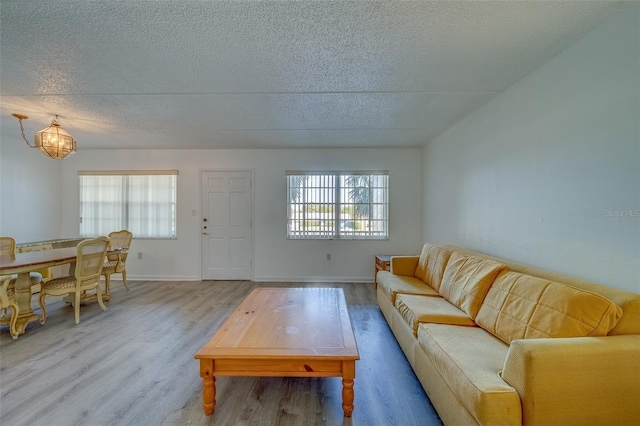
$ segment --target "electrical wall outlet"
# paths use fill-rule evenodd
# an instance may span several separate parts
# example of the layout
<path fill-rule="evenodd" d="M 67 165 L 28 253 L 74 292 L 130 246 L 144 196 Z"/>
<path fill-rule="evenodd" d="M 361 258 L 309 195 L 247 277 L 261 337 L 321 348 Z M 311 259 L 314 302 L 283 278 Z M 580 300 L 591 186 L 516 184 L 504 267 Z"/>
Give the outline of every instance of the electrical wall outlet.
<path fill-rule="evenodd" d="M 138 252 L 137 254 L 137 258 L 139 259 L 143 259 L 143 254 L 142 252 Z"/>
<path fill-rule="evenodd" d="M 331 260 L 331 255 L 332 254 L 328 253 L 326 255 L 326 260 L 329 261 Z"/>

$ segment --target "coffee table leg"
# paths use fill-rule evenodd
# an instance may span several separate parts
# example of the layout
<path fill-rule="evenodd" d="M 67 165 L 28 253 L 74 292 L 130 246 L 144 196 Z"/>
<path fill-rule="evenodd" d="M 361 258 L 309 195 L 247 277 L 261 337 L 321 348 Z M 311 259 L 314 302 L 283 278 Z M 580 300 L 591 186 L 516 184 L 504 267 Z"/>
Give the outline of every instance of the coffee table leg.
<path fill-rule="evenodd" d="M 353 386 L 354 388 L 355 368 L 355 361 L 342 361 L 342 381 L 343 387 L 342 394 L 343 402 L 342 406 L 346 417 L 351 417 L 354 409 L 354 393 Z"/>
<path fill-rule="evenodd" d="M 203 408 L 206 415 L 210 415 L 213 414 L 215 405 L 215 395 L 216 391 L 215 387 L 214 362 L 210 359 L 200 359 L 200 372 L 203 382 Z"/>

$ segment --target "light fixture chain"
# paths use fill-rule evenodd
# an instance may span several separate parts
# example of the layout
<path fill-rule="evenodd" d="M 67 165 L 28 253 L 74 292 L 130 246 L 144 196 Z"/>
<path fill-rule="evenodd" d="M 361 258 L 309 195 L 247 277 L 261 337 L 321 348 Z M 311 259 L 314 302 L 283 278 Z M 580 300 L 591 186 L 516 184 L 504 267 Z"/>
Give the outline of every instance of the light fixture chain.
<path fill-rule="evenodd" d="M 19 119 L 19 123 L 21 131 L 21 134 L 25 142 L 29 147 L 34 148 L 34 146 L 31 146 L 26 138 L 24 131 L 23 125 L 22 123 L 22 119 Z"/>

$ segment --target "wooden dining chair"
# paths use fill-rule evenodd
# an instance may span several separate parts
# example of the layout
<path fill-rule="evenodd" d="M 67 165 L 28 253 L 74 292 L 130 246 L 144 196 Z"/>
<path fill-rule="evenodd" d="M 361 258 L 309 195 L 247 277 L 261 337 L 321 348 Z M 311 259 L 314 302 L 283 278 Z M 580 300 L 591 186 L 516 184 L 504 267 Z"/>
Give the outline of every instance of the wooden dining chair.
<path fill-rule="evenodd" d="M 126 263 L 129 245 L 131 244 L 133 234 L 129 230 L 113 231 L 109 235 L 109 244 L 110 248 L 125 247 L 128 249 L 121 253 L 107 255 L 107 259 L 102 270 L 102 274 L 105 278 L 105 291 L 108 295 L 110 291 L 110 275 L 117 273 L 121 273 L 124 286 L 128 291 L 129 289 L 126 282 Z"/>
<path fill-rule="evenodd" d="M 13 255 L 15 252 L 15 241 L 13 238 L 9 237 L 0 237 L 0 255 Z"/>
<path fill-rule="evenodd" d="M 13 256 L 15 255 L 16 247 L 15 239 L 11 237 L 0 237 L 0 255 L 8 255 Z M 38 272 L 30 272 L 31 286 L 37 285 L 41 283 L 43 279 L 42 274 Z M 9 286 L 11 288 L 15 287 L 15 282 L 17 279 L 17 274 L 13 274 L 11 277 L 11 282 Z"/>
<path fill-rule="evenodd" d="M 10 333 L 13 339 L 18 339 L 18 333 L 16 327 L 16 323 L 19 311 L 18 307 L 15 300 L 15 293 L 14 289 L 10 289 L 9 286 L 11 282 L 11 276 L 7 275 L 3 276 L 0 276 L 0 309 L 2 312 L 3 323 L 8 323 Z M 11 309 L 11 315 L 6 314 L 7 309 Z"/>
<path fill-rule="evenodd" d="M 46 320 L 46 312 L 44 300 L 46 295 L 61 296 L 69 294 L 73 294 L 74 296 L 72 304 L 75 311 L 75 323 L 79 324 L 79 319 L 80 299 L 81 295 L 87 291 L 95 289 L 98 302 L 102 310 L 107 310 L 102 299 L 102 290 L 100 284 L 100 278 L 106 255 L 109 239 L 106 237 L 99 237 L 94 239 L 83 240 L 77 247 L 77 256 L 74 276 L 55 278 L 46 282 L 42 283 L 39 301 L 40 306 L 42 310 L 41 324 L 44 324 Z"/>

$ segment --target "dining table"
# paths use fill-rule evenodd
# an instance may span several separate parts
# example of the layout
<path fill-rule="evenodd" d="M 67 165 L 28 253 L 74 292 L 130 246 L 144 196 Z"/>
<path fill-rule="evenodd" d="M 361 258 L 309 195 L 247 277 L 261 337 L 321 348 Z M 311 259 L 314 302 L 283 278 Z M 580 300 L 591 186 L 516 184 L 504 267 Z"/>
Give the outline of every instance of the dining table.
<path fill-rule="evenodd" d="M 8 275 L 17 274 L 17 279 L 15 285 L 15 300 L 18 307 L 18 315 L 16 325 L 18 335 L 24 334 L 27 326 L 31 322 L 38 321 L 39 317 L 34 313 L 31 307 L 31 300 L 32 296 L 31 285 L 30 272 L 43 268 L 51 267 L 68 264 L 70 277 L 75 274 L 75 265 L 77 257 L 77 247 L 65 247 L 45 250 L 21 253 L 17 253 L 13 255 L 0 255 L 0 275 Z M 113 247 L 108 250 L 107 254 L 118 254 L 125 253 L 129 247 Z M 103 300 L 109 300 L 111 295 L 104 293 Z M 0 325 L 4 325 L 3 322 L 8 322 L 8 319 L 0 320 Z"/>

